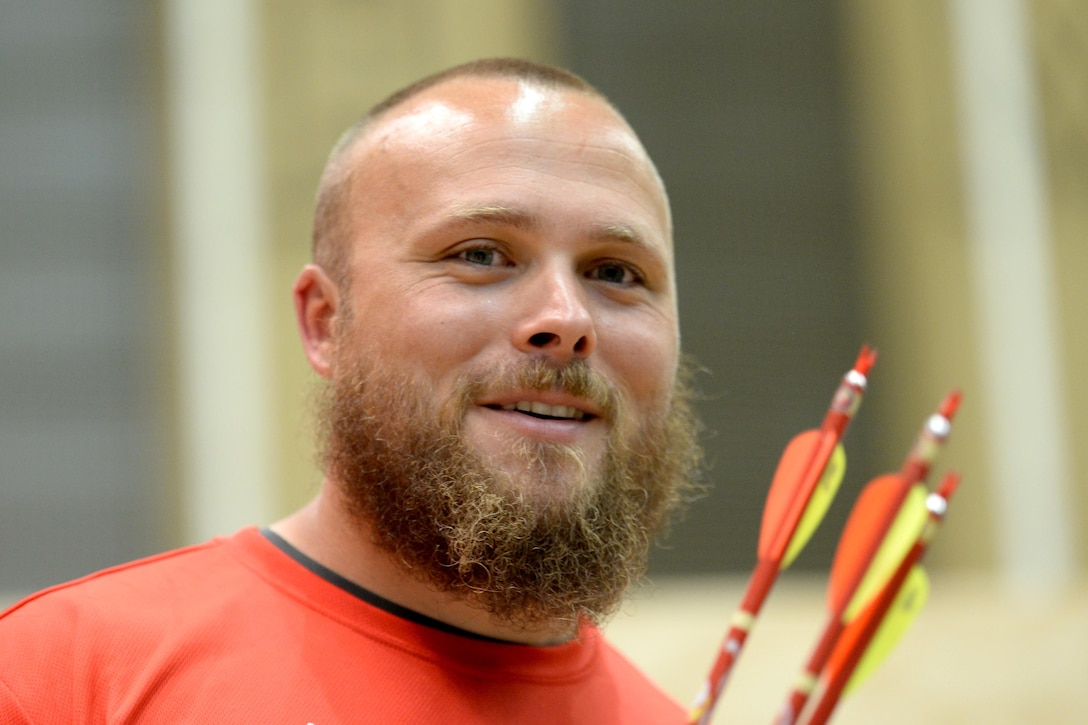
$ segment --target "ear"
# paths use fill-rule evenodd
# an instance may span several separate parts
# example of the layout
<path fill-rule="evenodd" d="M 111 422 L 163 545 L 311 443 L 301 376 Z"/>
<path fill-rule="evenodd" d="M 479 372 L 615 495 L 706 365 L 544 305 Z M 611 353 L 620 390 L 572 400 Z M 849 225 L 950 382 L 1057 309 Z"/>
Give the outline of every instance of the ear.
<path fill-rule="evenodd" d="M 314 264 L 308 264 L 301 270 L 293 289 L 293 297 L 299 331 L 304 351 L 311 367 L 320 376 L 329 378 L 336 335 L 336 319 L 340 304 L 339 289 L 322 269 Z"/>

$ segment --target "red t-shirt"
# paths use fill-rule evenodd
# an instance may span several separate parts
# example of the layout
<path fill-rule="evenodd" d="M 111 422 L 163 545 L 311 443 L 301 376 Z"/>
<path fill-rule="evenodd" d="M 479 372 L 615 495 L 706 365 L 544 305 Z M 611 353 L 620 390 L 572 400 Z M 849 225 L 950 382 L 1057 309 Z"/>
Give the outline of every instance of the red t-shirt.
<path fill-rule="evenodd" d="M 162 723 L 418 723 L 681 723 L 683 709 L 649 682 L 592 627 L 585 627 L 576 641 L 548 648 L 482 640 L 410 620 L 368 602 L 314 566 L 305 566 L 251 527 L 233 535 L 107 570 L 36 594 L 0 615 L 0 723 L 158 722 Z"/>

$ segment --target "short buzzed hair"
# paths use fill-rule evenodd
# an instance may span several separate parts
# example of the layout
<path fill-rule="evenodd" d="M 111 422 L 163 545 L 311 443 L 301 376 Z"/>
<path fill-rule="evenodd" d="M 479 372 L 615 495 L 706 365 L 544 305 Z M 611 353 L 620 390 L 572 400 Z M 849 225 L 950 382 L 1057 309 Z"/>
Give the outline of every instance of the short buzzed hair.
<path fill-rule="evenodd" d="M 537 62 L 514 58 L 494 58 L 472 61 L 432 74 L 393 93 L 375 105 L 342 134 L 330 153 L 318 187 L 312 233 L 312 258 L 342 288 L 351 281 L 347 262 L 350 232 L 348 211 L 354 174 L 352 166 L 346 162 L 349 150 L 365 131 L 391 110 L 429 89 L 453 79 L 465 77 L 486 77 L 509 78 L 533 83 L 546 88 L 572 90 L 596 97 L 612 108 L 611 103 L 594 87 L 576 74 L 561 68 Z"/>

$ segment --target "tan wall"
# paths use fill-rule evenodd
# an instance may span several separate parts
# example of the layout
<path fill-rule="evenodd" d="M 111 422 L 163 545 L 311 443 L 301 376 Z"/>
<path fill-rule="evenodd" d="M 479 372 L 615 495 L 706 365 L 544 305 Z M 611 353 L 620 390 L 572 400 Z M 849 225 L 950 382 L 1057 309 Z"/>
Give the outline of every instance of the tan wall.
<path fill-rule="evenodd" d="M 977 378 L 970 302 L 968 258 L 956 139 L 955 103 L 943 2 L 900 3 L 851 0 L 844 4 L 848 82 L 856 123 L 856 162 L 865 268 L 865 297 L 871 307 L 872 338 L 881 351 L 879 375 L 867 403 L 875 413 L 887 441 L 910 440 L 927 408 L 954 386 L 966 387 L 964 406 L 941 466 L 955 466 L 969 475 L 955 501 L 954 520 L 944 531 L 933 556 L 954 550 L 958 562 L 979 565 L 993 564 L 987 479 L 980 401 L 970 382 Z"/>
<path fill-rule="evenodd" d="M 997 494 L 993 486 L 992 452 L 987 441 L 987 420 L 995 405 L 983 391 L 978 333 L 978 310 L 972 308 L 971 274 L 948 3 L 938 0 L 911 3 L 847 0 L 842 4 L 848 78 L 856 124 L 856 163 L 865 248 L 866 285 L 876 339 L 883 349 L 879 378 L 895 384 L 881 387 L 872 404 L 887 435 L 902 440 L 927 400 L 935 400 L 952 385 L 965 388 L 965 401 L 942 466 L 960 468 L 966 476 L 932 559 L 949 565 L 994 567 L 997 563 Z M 1088 519 L 1083 483 L 1088 471 L 1083 442 L 1088 431 L 1088 385 L 1085 380 L 1088 297 L 1083 284 L 1088 280 L 1088 100 L 1088 64 L 1084 56 L 1088 11 L 1083 3 L 1043 0 L 1025 3 L 1034 32 L 1032 37 L 1050 192 L 1051 240 L 1058 282 L 1059 366 L 1067 372 L 1062 382 L 1072 473 L 1064 488 L 1081 564 L 1088 558 L 1088 540 L 1079 535 Z"/>
<path fill-rule="evenodd" d="M 1070 491 L 1082 565 L 1088 562 L 1088 505 L 1088 374 L 1088 266 L 1088 4 L 1080 0 L 1035 0 L 1028 4 L 1037 64 L 1042 131 L 1045 148 L 1050 196 L 1050 217 L 1060 310 L 1059 325 L 1066 378 L 1064 382 L 1073 473 L 1073 485 Z"/>

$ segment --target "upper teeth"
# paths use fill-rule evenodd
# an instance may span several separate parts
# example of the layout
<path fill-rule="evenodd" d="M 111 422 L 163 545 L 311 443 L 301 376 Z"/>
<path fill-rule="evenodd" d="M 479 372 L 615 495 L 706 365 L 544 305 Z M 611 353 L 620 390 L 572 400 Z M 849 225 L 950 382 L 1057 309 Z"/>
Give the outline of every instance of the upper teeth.
<path fill-rule="evenodd" d="M 515 410 L 549 417 L 582 420 L 585 416 L 584 412 L 571 406 L 553 405 L 537 402 L 521 401 L 509 404 L 502 406 L 504 410 Z"/>

